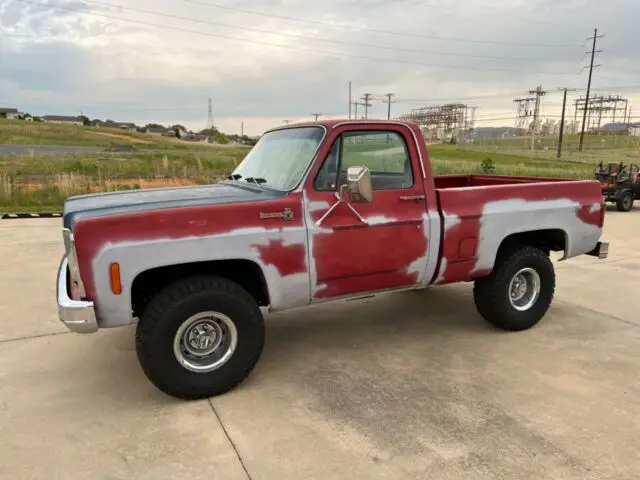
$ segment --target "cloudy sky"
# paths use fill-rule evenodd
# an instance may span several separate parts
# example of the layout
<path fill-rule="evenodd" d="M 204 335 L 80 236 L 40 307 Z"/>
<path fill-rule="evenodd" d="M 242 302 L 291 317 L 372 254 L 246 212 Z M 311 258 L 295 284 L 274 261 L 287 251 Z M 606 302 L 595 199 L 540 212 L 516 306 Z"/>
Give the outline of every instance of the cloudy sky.
<path fill-rule="evenodd" d="M 512 99 L 540 85 L 549 92 L 543 99 L 543 114 L 553 119 L 559 115 L 562 98 L 558 87 L 584 89 L 570 94 L 570 101 L 586 89 L 589 41 L 595 27 L 607 36 L 600 40 L 593 85 L 597 93 L 621 94 L 637 105 L 637 122 L 640 118 L 640 55 L 637 43 L 638 0 L 472 0 L 454 3 L 440 0 L 136 0 L 0 0 L 0 106 L 14 106 L 34 114 L 84 114 L 89 117 L 146 123 L 181 123 L 194 130 L 206 127 L 207 99 L 211 97 L 215 124 L 226 133 L 239 132 L 243 120 L 246 133 L 256 134 L 285 120 L 307 119 L 316 112 L 332 118 L 348 116 L 348 81 L 352 82 L 353 100 L 367 92 L 373 95 L 370 117 L 386 117 L 386 105 L 380 101 L 385 93 L 395 93 L 392 116 L 420 106 L 459 100 L 477 108 L 478 125 L 514 125 L 515 107 Z"/>

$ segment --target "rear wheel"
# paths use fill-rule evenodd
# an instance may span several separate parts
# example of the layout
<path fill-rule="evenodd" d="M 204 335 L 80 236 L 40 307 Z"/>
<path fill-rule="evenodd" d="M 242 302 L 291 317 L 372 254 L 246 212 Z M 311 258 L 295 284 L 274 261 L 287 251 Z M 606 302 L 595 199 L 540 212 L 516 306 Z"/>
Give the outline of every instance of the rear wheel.
<path fill-rule="evenodd" d="M 633 206 L 634 200 L 634 194 L 630 191 L 624 191 L 619 197 L 616 203 L 617 210 L 620 211 L 627 212 L 631 210 Z"/>
<path fill-rule="evenodd" d="M 166 287 L 154 296 L 147 305 L 138 325 L 136 333 L 136 348 L 139 360 L 145 374 L 154 385 L 167 394 L 184 399 L 194 399 L 214 396 L 227 392 L 245 379 L 253 369 L 262 352 L 265 334 L 262 315 L 253 297 L 238 285 L 224 278 L 209 276 L 199 276 L 184 279 Z"/>
<path fill-rule="evenodd" d="M 511 249 L 497 260 L 495 269 L 489 276 L 475 281 L 474 288 L 474 300 L 478 311 L 482 317 L 498 328 L 511 331 L 518 331 L 530 328 L 537 324 L 546 313 L 551 303 L 555 289 L 555 274 L 553 266 L 547 254 L 538 248 L 527 246 L 519 246 Z"/>

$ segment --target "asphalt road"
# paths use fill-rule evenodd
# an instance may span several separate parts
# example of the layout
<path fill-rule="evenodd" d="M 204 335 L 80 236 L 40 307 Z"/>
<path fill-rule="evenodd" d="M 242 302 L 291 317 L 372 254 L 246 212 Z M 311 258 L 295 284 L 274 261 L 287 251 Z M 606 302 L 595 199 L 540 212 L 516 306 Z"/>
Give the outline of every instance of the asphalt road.
<path fill-rule="evenodd" d="M 12 144 L 0 144 L 0 156 L 11 156 L 15 155 L 19 156 L 35 154 L 36 155 L 69 155 L 76 154 L 99 153 L 104 151 L 104 147 L 80 146 L 50 145 L 34 145 Z"/>
<path fill-rule="evenodd" d="M 630 213 L 609 212 L 606 222 L 606 237 L 612 242 L 609 260 L 586 257 L 557 263 L 557 298 L 545 319 L 531 331 L 509 334 L 493 330 L 474 311 L 470 285 L 465 284 L 325 306 L 267 316 L 267 346 L 255 371 L 245 383 L 229 394 L 206 401 L 182 402 L 161 394 L 144 378 L 134 353 L 133 326 L 84 336 L 68 333 L 57 321 L 54 280 L 62 248 L 59 220 L 0 220 L 0 253 L 4 261 L 0 276 L 0 479 L 296 479 L 616 479 L 640 479 L 640 301 L 640 252 L 635 248 L 640 232 L 640 208 Z"/>

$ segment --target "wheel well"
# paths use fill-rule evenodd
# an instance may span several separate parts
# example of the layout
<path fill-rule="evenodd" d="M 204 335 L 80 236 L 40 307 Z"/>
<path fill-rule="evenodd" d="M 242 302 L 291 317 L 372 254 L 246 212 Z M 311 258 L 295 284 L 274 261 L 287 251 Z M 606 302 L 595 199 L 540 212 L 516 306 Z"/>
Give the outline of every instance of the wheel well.
<path fill-rule="evenodd" d="M 502 242 L 498 250 L 497 259 L 506 251 L 517 246 L 526 245 L 539 248 L 544 251 L 547 255 L 552 251 L 565 251 L 566 247 L 566 235 L 564 231 L 559 229 L 548 229 L 524 232 L 521 232 L 507 236 Z"/>
<path fill-rule="evenodd" d="M 256 263 L 248 260 L 221 260 L 190 263 L 165 266 L 151 269 L 137 275 L 132 284 L 131 299 L 134 316 L 139 316 L 144 310 L 147 304 L 156 293 L 169 284 L 183 278 L 195 275 L 208 274 L 215 275 L 226 278 L 240 285 L 255 299 L 259 306 L 269 306 L 269 295 L 265 278 L 261 269 Z"/>

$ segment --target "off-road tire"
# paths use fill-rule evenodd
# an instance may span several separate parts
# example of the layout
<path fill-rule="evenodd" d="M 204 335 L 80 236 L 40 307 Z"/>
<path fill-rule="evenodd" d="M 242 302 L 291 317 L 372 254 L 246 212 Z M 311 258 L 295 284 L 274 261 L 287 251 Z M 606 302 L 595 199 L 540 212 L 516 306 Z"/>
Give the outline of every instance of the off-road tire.
<path fill-rule="evenodd" d="M 550 306 L 555 290 L 555 274 L 553 265 L 548 255 L 543 251 L 537 248 L 529 246 L 519 246 L 511 248 L 496 259 L 496 266 L 492 273 L 488 276 L 475 281 L 473 291 L 476 308 L 483 318 L 499 329 L 510 331 L 519 331 L 529 329 L 535 325 L 543 318 Z M 540 293 L 535 303 L 527 311 L 518 311 L 511 304 L 509 297 L 509 288 L 511 280 L 520 269 L 528 267 L 534 269 L 540 277 Z"/>
<path fill-rule="evenodd" d="M 634 198 L 633 192 L 629 191 L 624 191 L 617 200 L 616 203 L 617 210 L 623 212 L 628 212 L 633 208 Z"/>
<path fill-rule="evenodd" d="M 234 388 L 250 374 L 262 353 L 265 337 L 264 321 L 260 309 L 251 295 L 237 284 L 227 279 L 214 276 L 195 276 L 180 280 L 159 291 L 147 305 L 137 326 L 136 335 L 136 350 L 140 364 L 147 378 L 159 389 L 169 395 L 182 399 L 197 399 L 220 395 Z M 231 358 L 216 370 L 206 373 L 192 372 L 181 365 L 174 354 L 173 347 L 175 335 L 181 324 L 193 315 L 206 311 L 217 311 L 231 318 L 237 330 L 237 346 Z"/>

